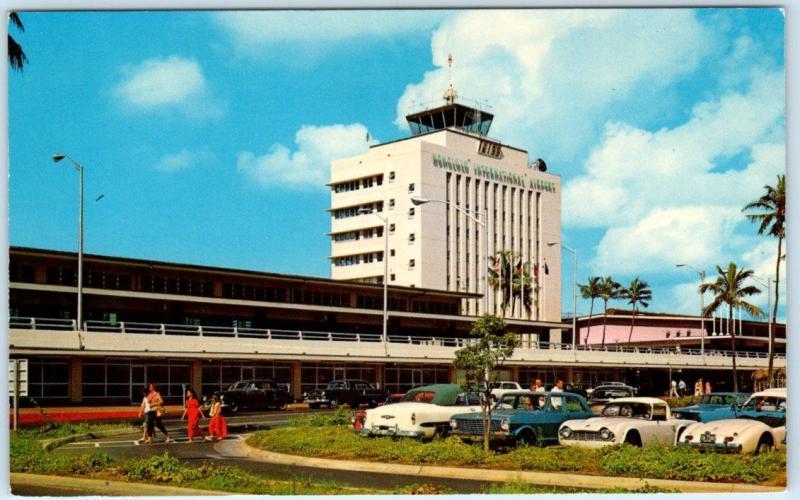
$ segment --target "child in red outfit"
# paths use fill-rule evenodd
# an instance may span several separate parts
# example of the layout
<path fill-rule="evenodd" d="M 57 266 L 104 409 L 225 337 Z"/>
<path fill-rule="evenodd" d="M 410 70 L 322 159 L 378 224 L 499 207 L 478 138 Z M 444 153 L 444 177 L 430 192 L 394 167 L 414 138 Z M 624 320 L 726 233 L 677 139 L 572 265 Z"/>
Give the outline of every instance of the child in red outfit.
<path fill-rule="evenodd" d="M 219 440 L 224 439 L 227 435 L 227 430 L 226 423 L 222 415 L 222 410 L 220 400 L 218 393 L 213 393 L 210 411 L 211 419 L 209 425 L 209 433 L 212 439 Z"/>

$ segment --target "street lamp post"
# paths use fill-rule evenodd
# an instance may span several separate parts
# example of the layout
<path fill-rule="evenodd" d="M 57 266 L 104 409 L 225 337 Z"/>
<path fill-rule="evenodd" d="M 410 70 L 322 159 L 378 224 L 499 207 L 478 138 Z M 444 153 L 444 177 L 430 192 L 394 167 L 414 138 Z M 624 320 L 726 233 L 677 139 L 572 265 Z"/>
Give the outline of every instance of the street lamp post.
<path fill-rule="evenodd" d="M 436 203 L 442 203 L 451 206 L 468 217 L 483 228 L 484 254 L 484 267 L 483 271 L 484 291 L 483 297 L 484 307 L 483 313 L 488 314 L 489 309 L 488 294 L 489 296 L 488 261 L 488 231 L 487 227 L 488 217 L 488 209 L 484 206 L 484 222 L 474 216 L 467 210 L 449 201 L 419 197 L 412 197 L 411 202 L 416 206 L 433 202 Z"/>
<path fill-rule="evenodd" d="M 385 244 L 383 258 L 384 265 L 383 288 L 383 322 L 382 339 L 384 346 L 385 355 L 388 355 L 388 259 L 389 257 L 388 246 L 389 224 L 388 219 L 378 214 L 371 209 L 362 208 L 358 210 L 358 214 L 372 214 L 379 218 L 384 224 L 384 228 L 383 235 Z"/>
<path fill-rule="evenodd" d="M 701 357 L 705 356 L 704 355 L 704 341 L 706 334 L 705 326 L 704 321 L 705 316 L 704 311 L 704 293 L 700 290 L 701 312 Z M 701 287 L 703 285 L 705 278 L 705 270 L 698 270 L 692 266 L 685 264 L 676 264 L 676 267 L 685 267 L 693 270 L 699 274 Z"/>
<path fill-rule="evenodd" d="M 79 333 L 83 328 L 83 321 L 82 298 L 83 293 L 82 289 L 83 277 L 83 217 L 84 207 L 83 209 L 84 192 L 84 167 L 67 155 L 58 153 L 52 156 L 53 161 L 57 163 L 66 158 L 71 162 L 79 174 L 79 217 L 78 224 L 79 228 L 78 235 L 78 259 L 77 282 L 77 329 Z"/>
<path fill-rule="evenodd" d="M 560 245 L 573 254 L 573 275 L 572 279 L 573 297 L 572 326 L 572 350 L 576 351 L 576 337 L 577 333 L 576 324 L 576 314 L 577 292 L 577 251 L 561 242 Z M 559 244 L 559 242 L 548 242 L 547 245 L 552 246 Z M 590 317 L 589 321 L 591 321 Z"/>

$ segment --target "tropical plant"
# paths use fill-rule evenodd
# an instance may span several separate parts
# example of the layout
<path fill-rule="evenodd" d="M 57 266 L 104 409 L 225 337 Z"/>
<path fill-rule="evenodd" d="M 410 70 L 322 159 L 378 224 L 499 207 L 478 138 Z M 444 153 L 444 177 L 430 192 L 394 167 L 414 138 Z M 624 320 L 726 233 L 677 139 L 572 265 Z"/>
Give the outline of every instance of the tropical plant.
<path fill-rule="evenodd" d="M 510 304 L 511 308 L 511 315 L 514 316 L 516 300 L 519 300 L 522 308 L 529 312 L 535 300 L 535 296 L 538 291 L 538 278 L 531 274 L 531 262 L 523 263 L 520 257 L 514 265 L 515 257 L 513 251 L 499 251 L 496 256 L 490 257 L 491 265 L 489 269 L 489 287 L 494 290 L 501 290 L 501 307 L 504 313 Z"/>
<path fill-rule="evenodd" d="M 513 262 L 513 255 L 511 251 L 500 251 L 494 256 L 490 257 L 491 265 L 489 269 L 489 286 L 495 291 L 499 289 L 501 292 L 501 307 L 504 313 L 510 304 L 512 299 Z"/>
<path fill-rule="evenodd" d="M 529 313 L 534 302 L 534 298 L 538 291 L 538 277 L 531 275 L 531 266 L 530 262 L 524 263 L 520 259 L 514 271 L 512 285 L 512 317 L 514 313 L 514 301 L 518 299 L 521 305 L 520 308 Z"/>
<path fill-rule="evenodd" d="M 593 309 L 594 300 L 600 297 L 599 295 L 601 278 L 597 276 L 589 276 L 586 284 L 581 284 L 580 289 L 581 295 L 583 299 L 590 299 L 590 303 L 589 320 L 587 328 L 587 334 L 585 338 L 585 344 L 588 345 L 591 328 Z"/>
<path fill-rule="evenodd" d="M 8 57 L 9 63 L 14 70 L 22 72 L 24 66 L 28 61 L 28 60 L 22 48 L 10 34 L 8 34 Z M 19 31 L 23 32 L 25 31 L 24 26 L 18 14 L 14 12 L 9 14 L 9 22 L 15 26 Z"/>
<path fill-rule="evenodd" d="M 703 310 L 703 314 L 706 318 L 726 304 L 728 308 L 728 325 L 733 319 L 733 308 L 739 308 L 743 309 L 754 317 L 759 317 L 763 315 L 763 311 L 758 307 L 744 300 L 745 298 L 762 293 L 758 287 L 751 285 L 745 285 L 746 281 L 752 277 L 753 271 L 749 269 L 739 269 L 735 263 L 730 262 L 726 270 L 717 265 L 718 274 L 715 281 L 710 283 L 704 283 L 700 285 L 700 293 L 711 291 L 714 296 L 712 302 Z M 736 338 L 735 329 L 729 332 L 731 339 L 733 387 L 733 392 L 738 392 L 738 381 L 736 363 Z"/>
<path fill-rule="evenodd" d="M 612 277 L 604 277 L 599 285 L 599 298 L 603 299 L 604 307 L 604 313 L 603 328 L 601 346 L 605 346 L 607 319 L 607 312 L 609 300 L 619 299 L 620 294 L 621 285 L 612 279 Z"/>
<path fill-rule="evenodd" d="M 646 281 L 641 281 L 638 276 L 631 282 L 630 287 L 620 290 L 620 297 L 627 300 L 628 304 L 632 305 L 632 312 L 628 343 L 631 342 L 636 312 L 639 305 L 645 308 L 649 307 L 649 303 L 652 299 L 652 291 Z"/>
<path fill-rule="evenodd" d="M 776 187 L 765 185 L 766 193 L 757 200 L 750 203 L 744 207 L 743 211 L 751 210 L 756 213 L 745 214 L 749 221 L 759 223 L 758 235 L 766 233 L 778 239 L 778 248 L 775 269 L 775 300 L 772 313 L 772 326 L 769 345 L 768 370 L 768 381 L 769 387 L 774 387 L 773 380 L 774 337 L 777 327 L 776 323 L 779 300 L 779 289 L 780 263 L 782 259 L 782 243 L 785 236 L 785 175 L 778 175 Z"/>
<path fill-rule="evenodd" d="M 507 330 L 507 326 L 503 319 L 493 315 L 485 314 L 472 327 L 470 335 L 476 339 L 463 348 L 456 351 L 453 363 L 455 368 L 465 370 L 467 386 L 480 388 L 484 395 L 481 402 L 484 425 L 484 450 L 489 451 L 489 435 L 491 416 L 491 392 L 493 379 L 506 359 L 510 358 L 520 341 L 517 335 Z"/>

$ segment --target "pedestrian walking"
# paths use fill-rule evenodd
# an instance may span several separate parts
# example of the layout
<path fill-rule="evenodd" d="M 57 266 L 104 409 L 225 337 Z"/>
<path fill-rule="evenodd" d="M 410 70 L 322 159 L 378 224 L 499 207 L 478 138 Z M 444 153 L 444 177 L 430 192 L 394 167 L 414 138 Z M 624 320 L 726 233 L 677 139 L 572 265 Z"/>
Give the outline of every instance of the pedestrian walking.
<path fill-rule="evenodd" d="M 200 406 L 199 400 L 194 390 L 189 388 L 186 393 L 186 398 L 184 407 L 184 411 L 181 417 L 182 422 L 188 415 L 187 430 L 188 439 L 187 444 L 193 443 L 193 439 L 196 435 L 202 439 L 206 435 L 199 426 L 199 419 L 205 417 Z"/>
<path fill-rule="evenodd" d="M 679 397 L 677 390 L 677 383 L 675 380 L 671 380 L 670 387 L 669 397 Z"/>
<path fill-rule="evenodd" d="M 680 396 L 681 397 L 682 397 L 686 396 L 686 392 L 687 388 L 686 382 L 682 379 L 680 379 L 678 383 L 678 392 Z"/>
<path fill-rule="evenodd" d="M 700 378 L 696 381 L 695 385 L 694 394 L 695 397 L 699 397 L 703 396 L 704 388 L 703 380 L 704 379 Z"/>
<path fill-rule="evenodd" d="M 710 381 L 706 381 L 705 386 L 705 394 L 711 394 L 712 390 L 712 386 Z"/>
<path fill-rule="evenodd" d="M 164 402 L 162 397 L 158 391 L 157 386 L 153 383 L 148 383 L 148 393 L 147 397 L 150 405 L 150 411 L 147 412 L 148 432 L 150 436 L 150 442 L 153 442 L 155 429 L 157 427 L 165 436 L 165 443 L 169 443 L 173 441 L 160 418 L 167 413 L 162 406 Z"/>
<path fill-rule="evenodd" d="M 222 415 L 222 411 L 219 394 L 215 392 L 212 396 L 211 401 L 211 407 L 209 411 L 211 418 L 209 425 L 209 434 L 211 439 L 218 440 L 224 439 L 227 435 L 227 428 L 226 423 Z"/>
<path fill-rule="evenodd" d="M 142 428 L 143 432 L 142 437 L 138 442 L 141 444 L 148 443 L 152 443 L 152 434 L 150 434 L 149 413 L 151 410 L 147 388 L 143 388 L 141 391 L 142 400 L 139 411 L 138 417 L 143 419 L 142 422 Z"/>

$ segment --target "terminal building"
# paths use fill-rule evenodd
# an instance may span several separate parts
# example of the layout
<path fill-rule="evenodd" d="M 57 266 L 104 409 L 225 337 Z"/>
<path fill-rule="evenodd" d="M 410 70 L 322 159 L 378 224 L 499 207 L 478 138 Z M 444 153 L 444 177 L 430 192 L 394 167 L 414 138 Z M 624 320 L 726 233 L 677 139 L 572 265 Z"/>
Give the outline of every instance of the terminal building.
<path fill-rule="evenodd" d="M 491 113 L 456 102 L 455 93 L 451 86 L 441 107 L 419 111 L 406 117 L 412 136 L 372 146 L 367 153 L 334 161 L 331 166 L 331 274 L 333 279 L 379 283 L 384 279 L 384 259 L 388 259 L 388 284 L 474 294 L 463 300 L 464 314 L 479 315 L 487 311 L 503 317 L 552 323 L 552 338 L 561 331 L 560 177 L 548 172 L 542 160 L 530 161 L 526 151 L 487 136 L 494 117 Z M 511 284 L 511 301 L 501 279 L 489 285 L 489 296 L 484 306 L 487 270 L 500 252 L 505 252 L 513 273 L 526 274 L 526 287 Z"/>
<path fill-rule="evenodd" d="M 616 341 L 596 344 L 596 318 L 580 318 L 578 349 L 572 349 L 571 324 L 561 319 L 560 182 L 540 160 L 530 162 L 527 152 L 488 137 L 492 114 L 457 103 L 451 87 L 443 106 L 408 115 L 411 137 L 374 146 L 364 155 L 334 161 L 331 167 L 331 279 L 86 254 L 83 263 L 83 324 L 77 325 L 77 254 L 36 248 L 11 247 L 9 269 L 9 356 L 29 359 L 29 395 L 44 404 L 136 404 L 145 382 L 158 382 L 167 401 L 178 402 L 187 384 L 207 395 L 241 379 L 268 378 L 288 387 L 295 397 L 337 379 L 363 379 L 397 393 L 415 386 L 464 380 L 452 365 L 455 351 L 466 345 L 473 322 L 486 311 L 502 316 L 522 343 L 496 376 L 528 386 L 538 377 L 549 385 L 559 378 L 584 388 L 605 380 L 622 380 L 641 387 L 644 394 L 665 394 L 673 373 L 730 381 L 731 352 L 721 348 L 715 357 L 688 348 L 676 352 L 674 338 L 650 342 L 636 334 L 636 345 L 620 342 L 614 327 L 608 327 Z M 748 342 L 735 358 L 743 379 L 767 366 L 762 325 L 749 325 L 762 337 Z M 696 319 L 637 317 L 638 327 L 697 331 Z M 388 290 L 388 336 L 382 337 L 384 277 Z M 785 369 L 785 355 L 779 354 L 774 366 Z M 497 266 L 493 259 L 502 253 L 505 265 Z M 611 315 L 608 324 L 628 323 Z M 590 342 L 583 341 L 591 324 Z"/>

